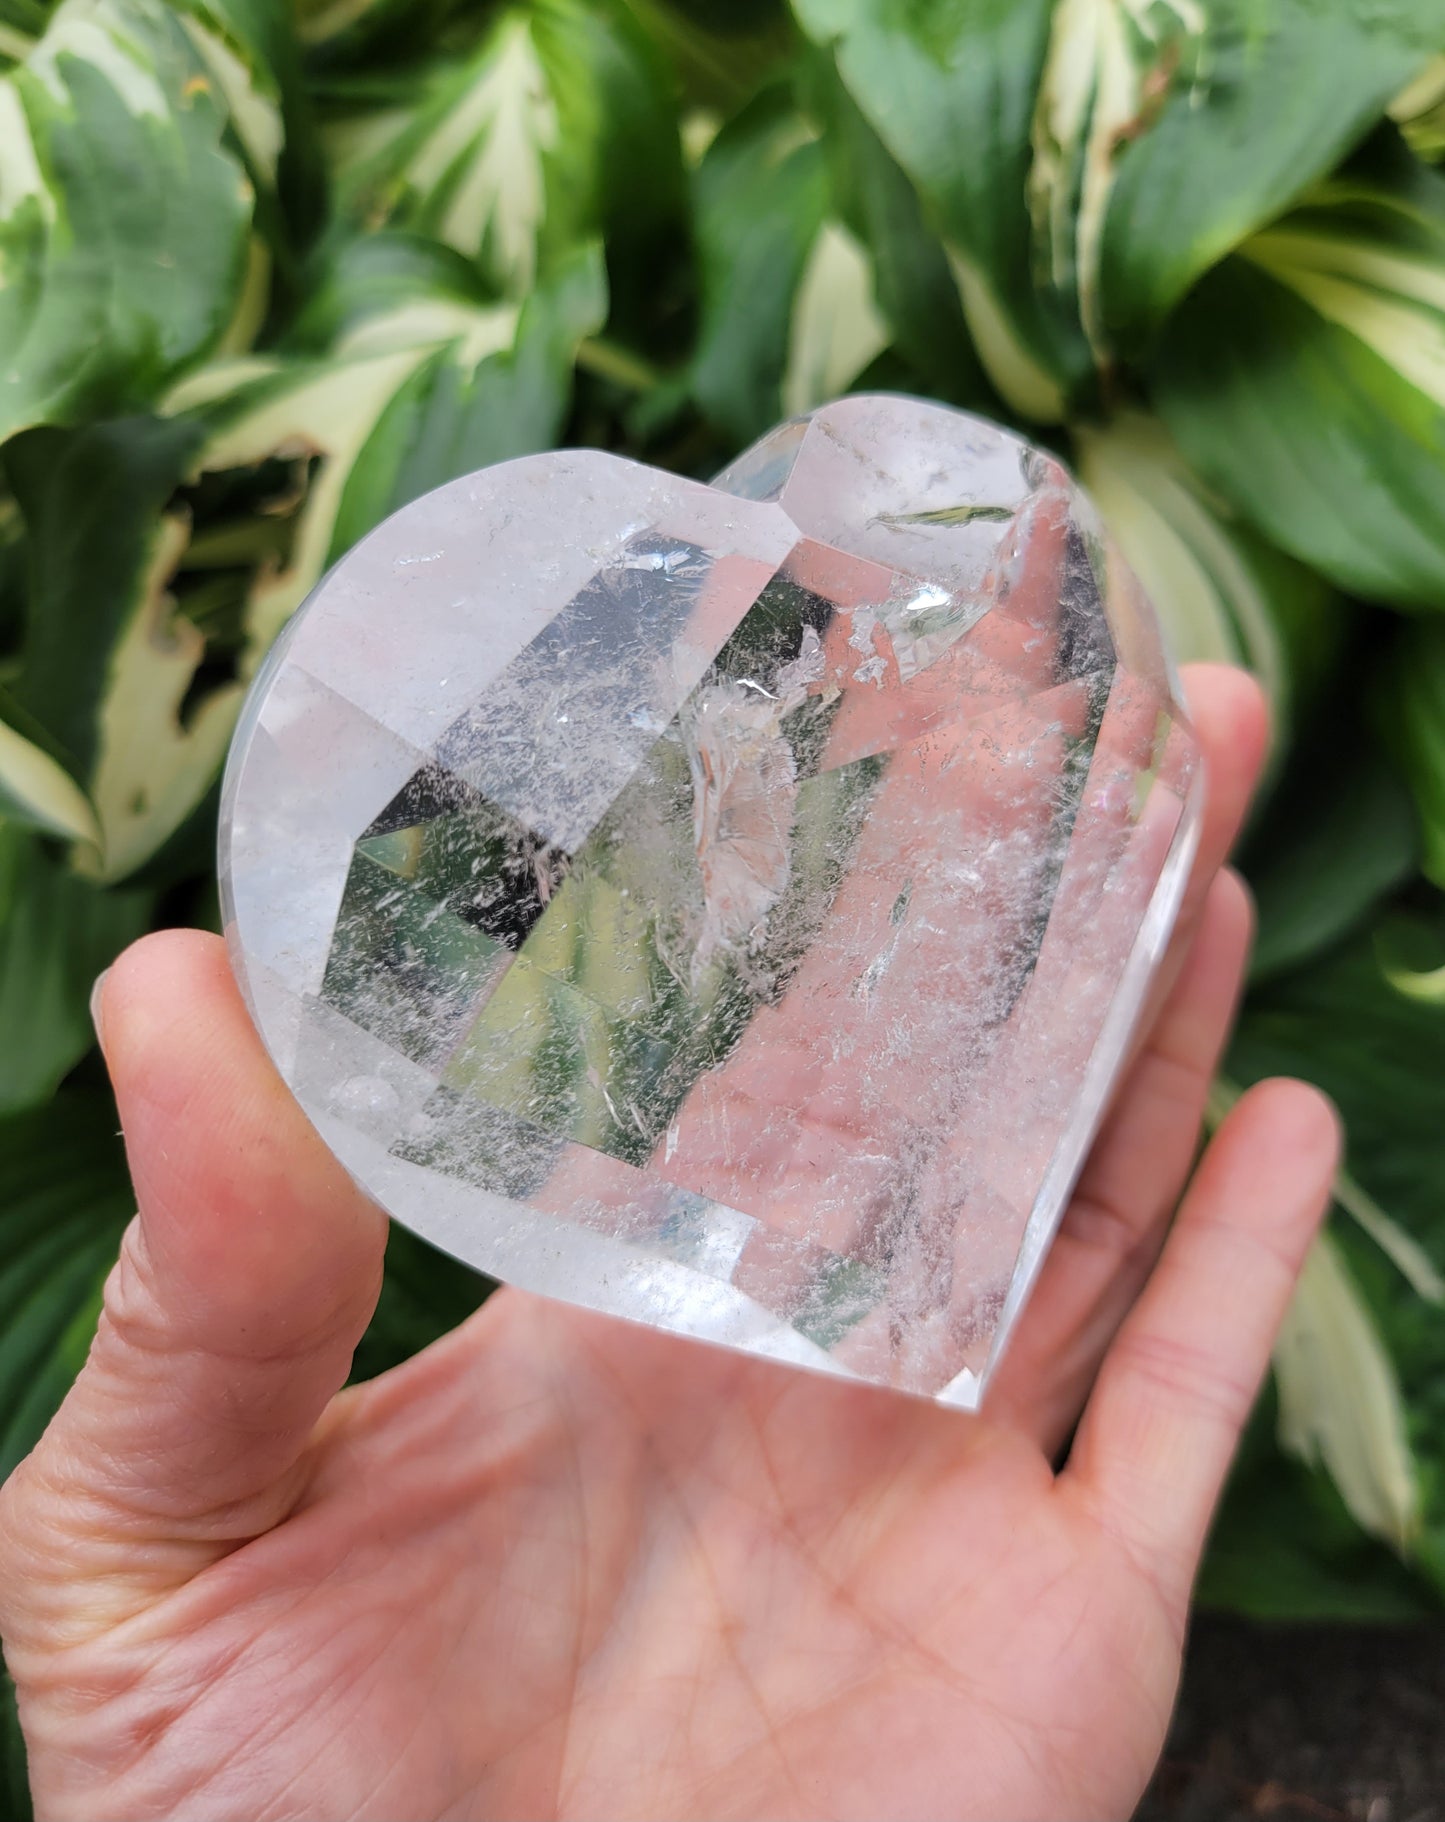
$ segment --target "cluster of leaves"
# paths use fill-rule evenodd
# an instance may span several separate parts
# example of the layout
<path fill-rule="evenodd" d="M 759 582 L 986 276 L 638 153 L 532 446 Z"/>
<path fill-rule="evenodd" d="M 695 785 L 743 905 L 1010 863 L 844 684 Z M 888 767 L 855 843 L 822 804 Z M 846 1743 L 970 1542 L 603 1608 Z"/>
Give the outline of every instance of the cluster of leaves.
<path fill-rule="evenodd" d="M 127 1195 L 85 1007 L 92 978 L 129 939 L 157 923 L 216 920 L 212 859 L 217 774 L 248 678 L 325 567 L 392 509 L 462 471 L 561 442 L 598 444 L 703 475 L 780 417 L 856 385 L 910 390 L 984 411 L 1058 447 L 1076 465 L 1188 656 L 1240 658 L 1265 680 L 1280 726 L 1271 787 L 1244 858 L 1260 897 L 1261 940 L 1232 1076 L 1287 1068 L 1325 1083 L 1347 1115 L 1352 1170 L 1279 1354 L 1278 1409 L 1262 1412 L 1219 1532 L 1207 1585 L 1219 1598 L 1264 1611 L 1400 1612 L 1445 1595 L 1445 1322 L 1433 1260 L 1445 1262 L 1445 1130 L 1432 1105 L 1445 1064 L 1445 185 L 1445 19 L 1429 0 L 745 0 L 0 0 L 0 1181 L 0 1471 L 29 1446 L 83 1350 Z M 361 1364 L 369 1372 L 421 1344 L 479 1295 L 463 1273 L 403 1240 Z"/>

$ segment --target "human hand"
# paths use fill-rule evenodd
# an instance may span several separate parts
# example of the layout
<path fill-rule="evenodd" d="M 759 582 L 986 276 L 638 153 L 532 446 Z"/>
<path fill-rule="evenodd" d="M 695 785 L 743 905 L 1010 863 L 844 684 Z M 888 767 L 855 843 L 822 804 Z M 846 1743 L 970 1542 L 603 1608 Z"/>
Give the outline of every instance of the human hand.
<path fill-rule="evenodd" d="M 1313 1089 L 1277 1081 L 1247 1093 L 1213 1140 L 1170 1228 L 1242 972 L 1250 919 L 1242 886 L 1221 866 L 1258 768 L 1265 726 L 1257 691 L 1237 674 L 1200 667 L 1187 680 L 1212 779 L 1208 817 L 1166 1000 L 1099 1140 L 985 1412 L 977 1418 L 709 1349 L 506 1290 L 444 1342 L 374 1383 L 338 1392 L 379 1286 L 386 1223 L 330 1157 L 265 1059 L 215 938 L 170 932 L 128 951 L 105 981 L 100 1012 L 142 1213 L 128 1232 L 88 1364 L 41 1443 L 0 1494 L 0 1629 L 18 1688 L 40 1818 L 441 1816 L 1124 1817 L 1148 1781 L 1173 1702 L 1189 1593 L 1212 1507 L 1329 1185 L 1337 1144 L 1333 1115 Z M 1051 1465 L 1079 1419 L 1066 1468 Z"/>

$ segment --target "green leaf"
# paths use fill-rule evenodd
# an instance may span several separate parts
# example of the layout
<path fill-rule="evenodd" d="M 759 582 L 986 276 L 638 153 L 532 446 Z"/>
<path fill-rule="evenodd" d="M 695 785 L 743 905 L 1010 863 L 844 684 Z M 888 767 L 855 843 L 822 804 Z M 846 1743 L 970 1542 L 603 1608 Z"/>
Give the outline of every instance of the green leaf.
<path fill-rule="evenodd" d="M 0 0 L 0 19 L 12 30 L 33 40 L 42 34 L 53 7 L 53 0 Z"/>
<path fill-rule="evenodd" d="M 233 315 L 245 272 L 253 192 L 239 161 L 224 145 L 230 116 L 184 19 L 158 0 L 65 0 L 26 63 L 0 79 L 0 437 L 33 424 L 75 421 L 81 414 L 126 409 L 150 401 L 177 373 L 217 344 Z"/>
<path fill-rule="evenodd" d="M 1445 1010 L 1408 1000 L 1393 990 L 1378 964 L 1374 931 L 1366 930 L 1325 958 L 1253 991 L 1230 1054 L 1230 1074 L 1244 1083 L 1279 1074 L 1295 1074 L 1316 1082 L 1334 1098 L 1345 1120 L 1351 1177 L 1423 1251 L 1437 1278 L 1445 1262 L 1445 1210 L 1437 1190 L 1445 1174 L 1445 1130 L 1439 1118 L 1439 1081 L 1445 1077 Z M 1445 1326 L 1438 1307 L 1427 1301 L 1367 1231 L 1337 1221 L 1330 1230 L 1388 1350 L 1405 1399 L 1407 1436 L 1420 1468 L 1421 1524 L 1413 1550 L 1418 1564 L 1445 1594 Z"/>
<path fill-rule="evenodd" d="M 0 1115 L 44 1102 L 95 1041 L 89 1015 L 89 999 L 95 978 L 127 944 L 144 932 L 154 908 L 154 896 L 148 892 L 99 889 L 69 871 L 54 850 L 28 830 L 0 822 L 0 1028 L 7 1036 L 0 1050 Z"/>
<path fill-rule="evenodd" d="M 771 88 L 727 124 L 711 144 L 696 175 L 696 228 L 701 268 L 701 324 L 692 375 L 693 393 L 712 420 L 742 444 L 769 428 L 783 412 L 782 389 L 787 366 L 795 303 L 812 248 L 822 231 L 828 207 L 827 170 L 814 128 L 797 113 L 786 90 Z"/>
<path fill-rule="evenodd" d="M 712 0 L 624 0 L 625 7 L 671 64 L 688 101 L 708 109 L 734 110 L 756 91 L 796 49 L 795 34 L 785 0 L 729 0 L 725 7 Z"/>
<path fill-rule="evenodd" d="M 1383 735 L 1395 751 L 1414 800 L 1421 836 L 1424 871 L 1434 884 L 1445 890 L 1445 626 L 1425 622 L 1405 629 L 1392 656 L 1379 697 L 1379 720 Z"/>
<path fill-rule="evenodd" d="M 1159 613 L 1177 661 L 1211 660 L 1242 663 L 1257 675 L 1273 705 L 1277 743 L 1286 744 L 1300 697 L 1309 695 L 1327 655 L 1338 649 L 1343 624 L 1341 604 L 1315 576 L 1268 546 L 1197 481 L 1158 422 L 1137 413 L 1123 413 L 1103 427 L 1077 430 L 1078 476 L 1093 496 L 1108 528 Z"/>
<path fill-rule="evenodd" d="M 1130 338 L 1155 329 L 1200 276 L 1243 239 L 1302 195 L 1369 131 L 1399 87 L 1417 72 L 1440 35 L 1436 0 L 1385 0 L 1377 6 L 1322 5 L 1313 0 L 1110 0 L 1099 10 L 1074 1 L 1059 8 L 1056 20 L 1101 12 L 1114 33 L 1133 44 L 1129 67 L 1146 64 L 1128 115 L 1106 104 L 1109 70 L 1101 70 L 1096 109 L 1112 137 L 1097 156 L 1110 166 L 1098 244 L 1098 318 L 1118 347 L 1131 353 Z"/>
<path fill-rule="evenodd" d="M 1034 154 L 1031 133 L 1050 29 L 1051 0 L 958 0 L 947 6 L 899 5 L 893 0 L 795 0 L 794 9 L 805 30 L 820 43 L 834 47 L 842 80 L 892 155 L 912 179 L 948 247 L 974 343 L 993 384 L 1011 408 L 1025 417 L 1055 422 L 1067 401 L 1090 384 L 1091 360 L 1074 301 L 1041 276 L 1026 193 Z"/>
<path fill-rule="evenodd" d="M 1382 143 L 1377 156 L 1323 188 L 1311 203 L 1245 244 L 1240 254 L 1209 274 L 1174 316 L 1164 337 L 1156 373 L 1156 400 L 1171 430 L 1198 470 L 1268 537 L 1351 591 L 1402 606 L 1445 610 L 1445 493 L 1438 481 L 1445 459 L 1445 181 Z"/>
<path fill-rule="evenodd" d="M 1262 981 L 1301 965 L 1354 932 L 1385 897 L 1412 877 L 1418 865 L 1419 846 L 1409 793 L 1345 702 L 1333 702 L 1321 713 L 1319 730 L 1301 747 L 1250 834 L 1241 862 L 1256 900 L 1257 936 L 1251 959 L 1251 980 Z"/>
<path fill-rule="evenodd" d="M 101 1290 L 134 1205 L 110 1097 L 67 1089 L 46 1108 L 0 1119 L 0 1434 L 0 1478 L 6 1477 L 35 1443 L 84 1360 L 98 1314 Z"/>
<path fill-rule="evenodd" d="M 5 485 L 3 454 L 0 454 L 0 667 L 19 645 L 23 636 L 25 613 L 24 573 L 25 561 L 23 520 L 18 507 Z"/>
<path fill-rule="evenodd" d="M 30 1797 L 25 1743 L 19 1722 L 14 1684 L 8 1673 L 0 1670 L 0 1798 L 6 1802 L 6 1813 L 10 1822 L 31 1822 L 33 1813 Z"/>

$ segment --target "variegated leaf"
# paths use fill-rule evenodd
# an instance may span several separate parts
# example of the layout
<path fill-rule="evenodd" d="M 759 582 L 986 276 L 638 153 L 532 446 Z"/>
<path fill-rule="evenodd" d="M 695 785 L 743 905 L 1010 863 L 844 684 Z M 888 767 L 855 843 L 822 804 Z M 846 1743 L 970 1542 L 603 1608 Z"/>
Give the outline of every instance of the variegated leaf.
<path fill-rule="evenodd" d="M 794 304 L 787 358 L 781 389 L 783 412 L 798 416 L 845 391 L 889 342 L 890 335 L 875 302 L 873 266 L 868 252 L 846 228 L 832 219 L 824 221 L 805 263 Z"/>
<path fill-rule="evenodd" d="M 226 142 L 231 119 L 218 77 L 199 45 L 208 45 L 231 77 L 235 68 L 219 39 L 159 0 L 65 0 L 22 65 L 0 79 L 0 439 L 26 426 L 141 403 L 154 397 L 176 374 L 218 342 L 233 316 L 244 278 L 253 199 L 251 182 Z"/>
<path fill-rule="evenodd" d="M 557 107 L 539 57 L 528 16 L 508 10 L 469 58 L 437 73 L 415 106 L 380 124 L 378 139 L 355 165 L 339 161 L 338 180 L 372 223 L 385 219 L 416 228 L 477 259 L 501 293 L 517 297 L 526 291 L 535 273 L 546 198 L 544 157 L 558 139 Z"/>
<path fill-rule="evenodd" d="M 1404 1552 L 1412 1546 L 1420 1521 L 1417 1466 L 1409 1443 L 1402 1392 L 1386 1345 L 1331 1236 L 1322 1233 L 1309 1253 L 1274 1350 L 1274 1369 L 1279 1401 L 1280 1445 L 1309 1464 L 1324 1466 L 1359 1525 Z"/>
<path fill-rule="evenodd" d="M 8 4 L 0 5 L 0 73 L 25 60 L 33 48 L 46 23 L 46 7 L 38 0 L 9 0 Z"/>
<path fill-rule="evenodd" d="M 1007 404 L 1021 416 L 1057 422 L 1070 396 L 1087 387 L 1091 362 L 1073 296 L 1040 281 L 1026 193 L 1033 152 L 1030 135 L 1050 35 L 1050 0 L 967 0 L 946 8 L 900 8 L 891 0 L 794 0 L 794 11 L 810 36 L 833 50 L 842 79 L 864 115 L 918 190 L 945 241 L 974 343 L 990 379 Z"/>
<path fill-rule="evenodd" d="M 332 561 L 381 517 L 432 485 L 494 460 L 548 446 L 561 423 L 577 346 L 605 314 L 605 292 L 597 250 L 584 249 L 524 305 L 484 305 L 437 291 L 415 295 L 354 323 L 327 360 L 226 366 L 191 380 L 168 401 L 171 411 L 199 413 L 211 427 L 192 464 L 190 480 L 281 463 L 293 478 L 280 500 L 262 503 L 259 519 L 209 527 L 202 547 L 185 560 L 224 566 L 230 556 L 256 551 L 260 559 L 245 590 L 243 669 L 253 670 L 282 626 Z M 442 465 L 431 473 L 415 470 L 415 451 L 424 444 Z M 287 522 L 281 547 L 270 535 L 279 517 Z"/>
<path fill-rule="evenodd" d="M 1084 210 L 1090 219 L 1102 208 L 1102 230 L 1094 231 L 1081 274 L 1098 292 L 1090 313 L 1117 353 L 1130 359 L 1210 266 L 1307 192 L 1370 130 L 1396 91 L 1417 72 L 1439 39 L 1438 0 L 1385 0 L 1374 6 L 1321 5 L 1310 0 L 1090 0 L 1114 16 L 1110 64 L 1100 69 L 1095 110 L 1111 137 L 1094 143 L 1095 187 L 1108 195 Z M 1137 110 L 1126 116 L 1127 87 L 1138 97 Z M 1127 63 L 1143 61 L 1142 75 L 1128 76 Z"/>
<path fill-rule="evenodd" d="M 600 233 L 629 239 L 656 211 L 680 204 L 683 166 L 675 121 L 665 102 L 665 76 L 650 47 L 622 11 L 582 0 L 534 0 L 496 12 L 466 55 L 447 57 L 398 92 L 365 88 L 362 107 L 341 114 L 330 131 L 332 162 L 345 211 L 371 228 L 388 222 L 427 234 L 474 259 L 498 296 L 522 299 L 543 267 L 548 247 L 569 253 L 578 241 Z"/>
<path fill-rule="evenodd" d="M 22 667 L 14 688 L 19 708 L 44 734 L 88 797 L 98 824 L 76 850 L 76 863 L 95 878 L 116 879 L 132 870 L 163 842 L 204 792 L 213 776 L 230 719 L 185 702 L 204 652 L 204 639 L 178 611 L 169 587 L 176 554 L 186 541 L 185 519 L 165 512 L 196 434 L 187 428 L 136 418 L 76 431 L 40 428 L 12 441 L 5 452 L 8 477 L 23 513 L 27 533 L 29 614 Z"/>
<path fill-rule="evenodd" d="M 1104 225 L 1119 163 L 1131 140 L 1147 130 L 1182 62 L 1196 63 L 1208 20 L 1199 0 L 1060 0 L 1054 10 L 1049 47 L 1032 128 L 1033 162 L 1028 181 L 1035 230 L 1046 248 L 1052 281 L 1061 291 L 1077 293 L 1081 321 L 1098 361 L 1111 359 L 1099 294 Z"/>
<path fill-rule="evenodd" d="M 1244 1083 L 1289 1073 L 1311 1079 L 1332 1096 L 1348 1133 L 1349 1177 L 1337 1187 L 1337 1214 L 1329 1230 L 1332 1245 L 1348 1267 L 1353 1289 L 1367 1306 L 1368 1325 L 1389 1356 L 1371 1369 L 1375 1388 L 1360 1419 L 1372 1433 L 1358 1439 L 1359 1447 L 1380 1450 L 1367 1464 L 1371 1511 L 1397 1536 L 1410 1528 L 1416 1500 L 1420 1521 L 1412 1560 L 1437 1589 L 1445 1584 L 1439 1451 L 1427 1414 L 1445 1369 L 1445 1324 L 1435 1303 L 1445 1256 L 1445 1230 L 1438 1191 L 1445 1148 L 1438 1084 L 1445 1073 L 1445 1023 L 1436 1010 L 1393 991 L 1380 968 L 1378 924 L 1251 993 L 1230 1050 L 1230 1074 Z M 1395 909 L 1384 926 L 1404 954 L 1429 955 L 1432 920 Z M 1411 1413 L 1408 1442 L 1422 1456 L 1419 1481 L 1407 1488 L 1401 1468 L 1397 1398 Z M 1322 1382 L 1316 1417 L 1299 1417 L 1296 1434 L 1314 1433 L 1322 1458 L 1334 1473 L 1319 1437 L 1338 1401 Z M 1358 1346 L 1340 1338 L 1368 1364 L 1373 1351 L 1354 1324 Z M 1372 1383 L 1366 1368 L 1344 1368 L 1359 1391 Z M 1349 1384 L 1340 1383 L 1340 1396 L 1352 1398 Z"/>
<path fill-rule="evenodd" d="M 292 467 L 295 494 L 262 509 L 271 518 L 283 513 L 292 520 L 288 552 L 279 561 L 262 561 L 249 587 L 246 608 L 247 670 L 253 670 L 286 620 L 307 595 L 325 568 L 348 475 L 365 441 L 401 385 L 435 349 L 439 343 L 418 335 L 394 345 L 358 351 L 339 350 L 334 361 L 239 374 L 241 385 L 220 404 L 205 401 L 222 421 L 200 449 L 189 478 L 196 484 L 207 474 L 254 469 L 274 460 Z M 179 393 L 171 405 L 201 403 L 194 388 Z"/>
<path fill-rule="evenodd" d="M 99 706 L 96 747 L 90 786 L 102 835 L 97 862 L 82 848 L 78 864 L 107 881 L 124 879 L 157 851 L 197 804 L 220 768 L 243 692 L 239 682 L 208 691 L 185 720 L 181 712 L 206 651 L 203 634 L 179 612 L 169 586 L 189 536 L 189 524 L 184 517 L 164 513 L 156 526 L 147 562 L 139 576 L 131 611 L 111 654 Z"/>
<path fill-rule="evenodd" d="M 1106 524 L 1163 619 L 1178 661 L 1213 660 L 1245 664 L 1259 679 L 1274 705 L 1276 741 L 1287 742 L 1299 671 L 1309 672 L 1309 651 L 1336 640 L 1341 608 L 1317 578 L 1269 547 L 1199 483 L 1158 421 L 1138 413 L 1123 413 L 1105 427 L 1077 432 L 1079 476 L 1096 500 Z"/>
<path fill-rule="evenodd" d="M 358 28 L 374 16 L 395 10 L 394 0 L 296 0 L 297 23 L 300 36 L 305 44 L 323 44 Z"/>
<path fill-rule="evenodd" d="M 1239 511 L 1275 542 L 1354 592 L 1399 605 L 1445 611 L 1445 375 L 1445 180 L 1383 142 L 1368 159 L 1322 186 L 1303 207 L 1252 239 L 1202 283 L 1170 323 L 1157 372 L 1157 396 L 1165 418 L 1192 463 Z"/>
<path fill-rule="evenodd" d="M 76 670 L 77 706 L 85 721 L 78 749 L 84 758 L 85 792 L 50 757 L 45 775 L 36 777 L 37 746 L 10 758 L 28 760 L 28 766 L 0 767 L 0 785 L 16 796 L 30 783 L 29 820 L 74 840 L 77 871 L 106 883 L 128 876 L 157 850 L 192 810 L 218 771 L 239 702 L 240 684 L 212 690 L 191 708 L 187 700 L 206 650 L 203 635 L 178 609 L 169 587 L 190 528 L 184 515 L 164 513 L 132 529 L 140 542 L 133 571 L 117 565 L 99 583 L 113 594 L 103 623 L 112 643 Z M 65 509 L 70 489 L 81 476 L 60 459 L 40 484 L 50 498 L 34 508 L 38 523 Z M 19 738 L 9 730 L 0 730 L 0 747 Z M 124 461 L 123 448 L 109 452 Z"/>
<path fill-rule="evenodd" d="M 77 864 L 104 881 L 130 876 L 179 830 L 215 782 L 247 675 L 334 555 L 414 494 L 492 460 L 548 446 L 567 409 L 577 346 L 606 310 L 600 255 L 585 248 L 522 307 L 484 305 L 436 291 L 388 299 L 388 309 L 355 320 L 331 358 L 301 361 L 255 356 L 221 362 L 190 377 L 167 400 L 170 417 L 104 425 L 87 432 L 36 431 L 9 446 L 9 474 L 40 562 L 32 574 L 34 606 L 20 706 L 70 754 L 99 824 L 99 845 L 77 850 Z"/>
<path fill-rule="evenodd" d="M 985 386 L 971 352 L 943 248 L 927 231 L 905 177 L 838 82 L 819 77 L 816 110 L 804 113 L 781 84 L 758 95 L 710 142 L 696 177 L 697 237 L 702 269 L 702 319 L 691 375 L 694 396 L 712 422 L 739 444 L 769 428 L 780 416 L 793 415 L 850 389 L 881 353 L 926 386 L 978 403 Z"/>
<path fill-rule="evenodd" d="M 256 187 L 274 187 L 285 136 L 279 89 L 274 74 L 247 43 L 238 39 L 225 8 L 208 6 L 205 0 L 188 0 L 187 8 L 176 15 L 200 58 L 203 69 L 226 108 L 231 133 Z"/>

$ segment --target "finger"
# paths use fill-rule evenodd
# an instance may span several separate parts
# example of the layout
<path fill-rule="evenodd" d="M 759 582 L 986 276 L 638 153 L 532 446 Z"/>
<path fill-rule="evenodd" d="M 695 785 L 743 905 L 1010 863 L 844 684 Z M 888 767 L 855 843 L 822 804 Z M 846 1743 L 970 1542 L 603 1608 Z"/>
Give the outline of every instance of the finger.
<path fill-rule="evenodd" d="M 1255 1087 L 1237 1104 L 1207 1151 L 1152 1279 L 1109 1351 L 1081 1424 L 1060 1491 L 1083 1501 L 1095 1519 L 1122 1542 L 1181 1620 L 1215 1503 L 1263 1374 L 1298 1273 L 1325 1208 L 1340 1146 L 1335 1111 L 1317 1089 L 1280 1079 Z"/>
<path fill-rule="evenodd" d="M 271 1067 L 236 989 L 219 939 L 174 931 L 146 939 L 119 958 L 98 995 L 98 1021 L 119 1104 L 139 1207 L 109 1281 L 91 1356 L 38 1448 L 8 1485 L 0 1518 L 0 1618 L 10 1642 L 32 1622 L 88 1628 L 134 1610 L 283 1515 L 298 1493 L 297 1467 L 315 1423 L 344 1377 L 378 1293 L 386 1223 L 333 1159 Z"/>
<path fill-rule="evenodd" d="M 1252 920 L 1248 895 L 1239 877 L 1226 869 L 1214 878 L 1192 947 L 1144 1051 L 1130 1070 L 1073 1196 L 989 1397 L 988 1415 L 1029 1433 L 1051 1457 L 1062 1446 L 1083 1404 L 1108 1344 L 1152 1271 L 1195 1154 L 1208 1091 L 1233 1019 L 1248 951 Z"/>
<path fill-rule="evenodd" d="M 1108 1266 L 1060 1289 L 1066 1266 L 1052 1264 L 1055 1252 L 1067 1263 L 1077 1250 L 1061 1230 L 990 1396 L 989 1412 L 1011 1423 L 1022 1422 L 1050 1453 L 1060 1445 L 1081 1403 L 1103 1348 L 1147 1271 L 1192 1154 L 1195 1113 L 1189 1121 L 1190 1139 L 1186 1146 L 1176 1139 L 1182 1116 L 1170 1124 L 1177 1150 L 1167 1151 L 1150 1138 L 1132 1160 L 1119 1143 L 1103 1206 L 1122 1217 L 1114 1226 L 1113 1259 L 1133 1259 L 1137 1268 L 1091 1326 L 1085 1296 L 1095 1296 Z M 1170 946 L 1139 1026 L 1141 1034 L 1154 1032 L 1190 955 L 1211 888 L 1244 819 L 1268 745 L 1268 709 L 1261 690 L 1248 673 L 1220 663 L 1184 666 L 1181 679 L 1208 782 L 1200 838 Z M 1132 1071 L 1114 1104 L 1123 1108 L 1136 1094 Z M 1092 1230 L 1096 1246 L 1103 1242 L 1104 1229 L 1085 1214 L 1080 1224 Z M 1226 958 L 1214 958 L 1216 988 L 1223 982 Z M 1233 1008 L 1233 982 L 1221 988 L 1224 1007 Z M 1126 1191 L 1113 1188 L 1126 1173 L 1131 1179 Z M 1162 1069 L 1156 1062 L 1147 1072 L 1157 1083 Z M 1147 1055 L 1150 1039 L 1140 1037 L 1141 1053 Z M 1165 1056 L 1178 1053 L 1173 1039 Z M 1101 1200 L 1086 1190 L 1086 1200 Z"/>

